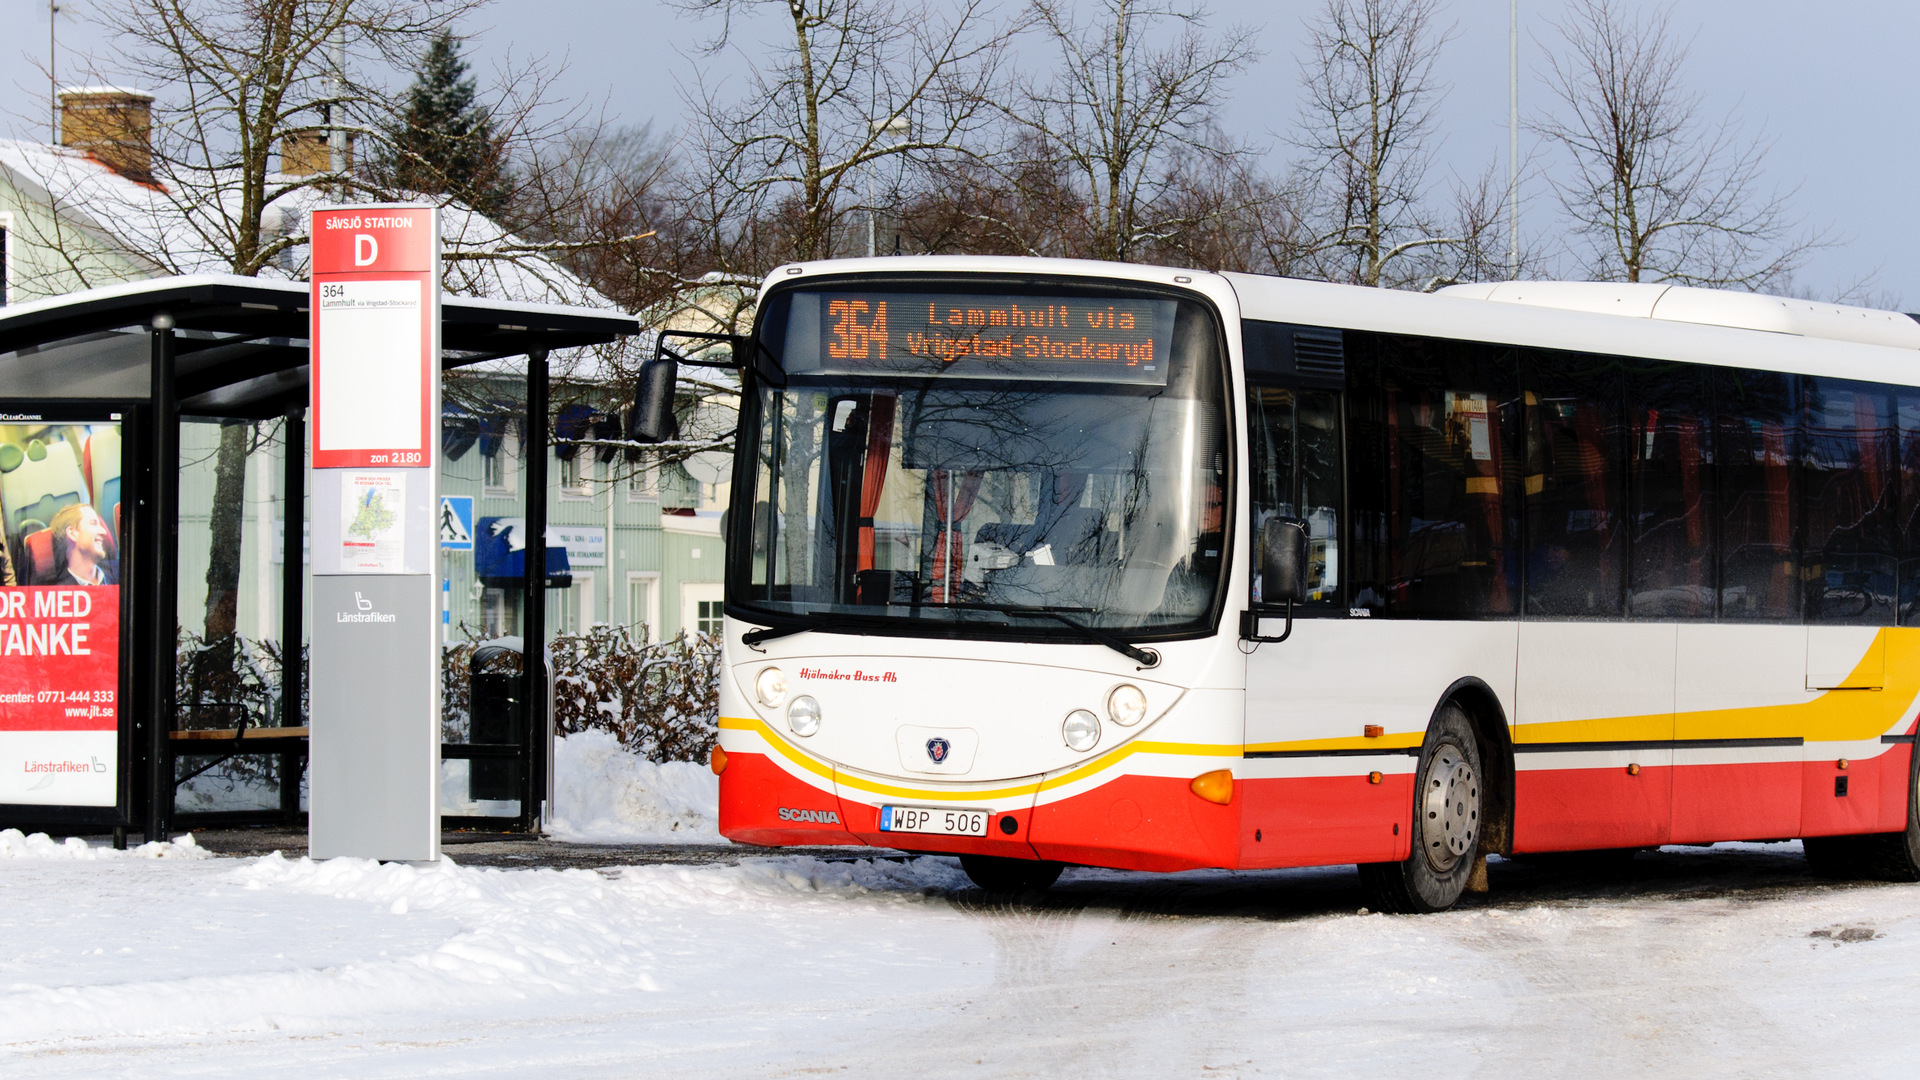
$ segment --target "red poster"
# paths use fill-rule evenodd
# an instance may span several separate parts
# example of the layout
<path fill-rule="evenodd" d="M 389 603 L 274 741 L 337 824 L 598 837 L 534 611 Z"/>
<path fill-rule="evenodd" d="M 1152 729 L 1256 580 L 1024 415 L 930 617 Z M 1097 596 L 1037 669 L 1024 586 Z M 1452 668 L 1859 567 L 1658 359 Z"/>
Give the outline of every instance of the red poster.
<path fill-rule="evenodd" d="M 119 625 L 119 585 L 102 585 L 87 588 L 37 587 L 0 588 L 0 731 L 113 731 L 119 726 L 117 710 Z"/>
<path fill-rule="evenodd" d="M 0 803 L 111 806 L 116 801 L 119 710 L 119 585 L 106 584 L 88 587 L 36 586 L 0 587 Z"/>

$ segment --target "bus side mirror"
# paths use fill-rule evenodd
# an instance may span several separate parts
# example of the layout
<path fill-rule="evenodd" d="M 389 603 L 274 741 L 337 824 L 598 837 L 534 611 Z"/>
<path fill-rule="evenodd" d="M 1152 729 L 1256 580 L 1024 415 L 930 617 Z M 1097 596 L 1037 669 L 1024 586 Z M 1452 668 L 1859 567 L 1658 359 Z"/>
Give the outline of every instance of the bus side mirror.
<path fill-rule="evenodd" d="M 1275 516 L 1262 525 L 1259 547 L 1261 575 L 1261 601 L 1265 604 L 1288 604 L 1304 602 L 1307 597 L 1307 574 L 1309 551 L 1307 522 L 1301 519 Z"/>
<path fill-rule="evenodd" d="M 634 406 L 629 425 L 628 437 L 637 442 L 654 444 L 674 437 L 676 425 L 673 409 L 677 376 L 677 363 L 670 357 L 657 357 L 642 363 L 636 385 Z"/>

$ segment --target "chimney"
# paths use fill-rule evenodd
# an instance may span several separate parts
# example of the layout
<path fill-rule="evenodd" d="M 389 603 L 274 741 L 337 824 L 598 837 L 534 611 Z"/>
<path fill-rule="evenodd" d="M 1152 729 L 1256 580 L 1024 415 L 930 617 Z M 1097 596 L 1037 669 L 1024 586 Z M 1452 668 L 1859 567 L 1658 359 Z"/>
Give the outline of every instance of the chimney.
<path fill-rule="evenodd" d="M 331 151 L 328 129 L 310 129 L 292 133 L 283 138 L 280 149 L 281 173 L 291 177 L 304 177 L 331 171 Z M 349 133 L 346 150 L 346 168 L 349 173 L 353 169 L 355 137 Z"/>
<path fill-rule="evenodd" d="M 143 183 L 152 183 L 151 115 L 152 93 L 112 87 L 71 87 L 59 91 L 61 118 L 61 145 L 86 152 L 126 178 Z"/>

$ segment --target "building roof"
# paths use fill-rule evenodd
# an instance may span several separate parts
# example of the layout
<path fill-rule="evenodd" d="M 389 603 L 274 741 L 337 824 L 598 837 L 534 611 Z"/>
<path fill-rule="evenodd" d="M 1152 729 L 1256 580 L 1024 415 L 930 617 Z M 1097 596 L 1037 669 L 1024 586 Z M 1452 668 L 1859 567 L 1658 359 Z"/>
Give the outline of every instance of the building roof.
<path fill-rule="evenodd" d="M 149 332 L 157 315 L 170 316 L 176 331 L 176 396 L 186 414 L 258 418 L 275 415 L 306 400 L 309 357 L 309 287 L 306 283 L 220 275 L 197 275 L 130 282 L 0 309 L 0 399 L 146 399 L 151 393 Z M 606 344 L 641 330 L 633 317 L 605 310 L 448 295 L 443 301 L 442 364 L 448 369 L 524 354 L 533 348 L 561 349 Z"/>
<path fill-rule="evenodd" d="M 127 260 L 150 274 L 196 275 L 230 273 L 223 237 L 238 214 L 239 184 L 216 171 L 193 178 L 190 190 L 171 191 L 164 182 L 142 183 L 125 177 L 84 151 L 20 139 L 0 139 L 0 175 L 24 195 L 57 211 L 59 236 L 35 237 L 16 224 L 16 242 L 76 248 L 87 244 Z M 443 249 L 448 268 L 444 278 L 448 292 L 512 301 L 613 309 L 613 303 L 563 267 L 524 249 L 532 246 L 487 217 L 456 202 L 440 206 Z M 268 238 L 304 234 L 309 211 L 335 202 L 331 194 L 307 177 L 271 174 L 261 232 Z M 259 272 L 263 278 L 303 281 L 310 273 L 310 246 L 300 243 Z"/>

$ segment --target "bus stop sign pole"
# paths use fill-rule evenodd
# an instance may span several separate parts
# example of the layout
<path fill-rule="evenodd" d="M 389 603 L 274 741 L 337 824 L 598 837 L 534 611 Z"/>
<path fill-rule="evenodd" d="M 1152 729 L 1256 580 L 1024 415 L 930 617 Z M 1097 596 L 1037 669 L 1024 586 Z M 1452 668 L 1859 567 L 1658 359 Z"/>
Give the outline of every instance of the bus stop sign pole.
<path fill-rule="evenodd" d="M 437 448 L 440 443 L 440 248 L 437 210 L 419 206 L 361 206 L 316 210 L 312 215 L 310 562 L 312 625 L 310 648 L 310 854 L 316 858 L 350 856 L 399 861 L 434 861 L 439 855 L 440 688 Z"/>

